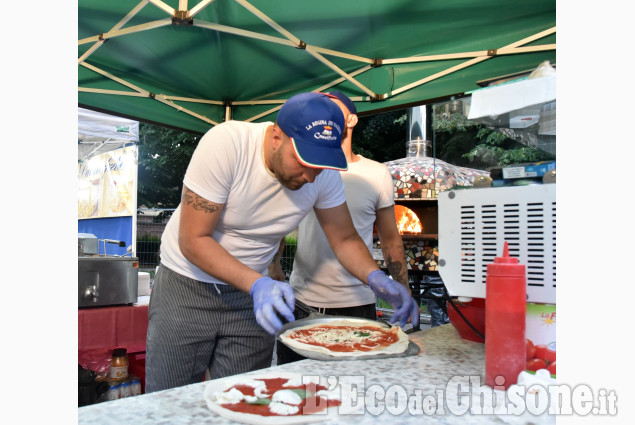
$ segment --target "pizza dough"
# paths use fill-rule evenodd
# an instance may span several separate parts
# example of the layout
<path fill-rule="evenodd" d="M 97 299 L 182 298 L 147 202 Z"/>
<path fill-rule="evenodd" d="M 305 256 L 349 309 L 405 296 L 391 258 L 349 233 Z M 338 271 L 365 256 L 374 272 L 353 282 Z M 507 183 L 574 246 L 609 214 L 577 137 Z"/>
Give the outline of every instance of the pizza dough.
<path fill-rule="evenodd" d="M 375 324 L 366 320 L 346 319 L 340 319 L 322 323 L 312 324 L 287 330 L 279 336 L 280 341 L 291 348 L 338 357 L 351 357 L 370 356 L 384 354 L 401 354 L 407 350 L 409 343 L 408 337 L 398 325 L 388 329 L 379 324 Z M 386 346 L 377 346 L 377 340 L 386 334 L 391 334 L 397 337 L 396 341 Z M 314 333 L 310 337 L 298 337 L 298 333 L 305 330 L 314 330 L 321 327 L 325 328 Z M 352 348 L 341 347 L 349 351 L 333 351 L 325 346 L 335 344 L 340 346 L 347 345 Z M 355 345 L 364 347 L 361 349 L 352 349 Z M 305 342 L 310 338 L 316 345 Z"/>

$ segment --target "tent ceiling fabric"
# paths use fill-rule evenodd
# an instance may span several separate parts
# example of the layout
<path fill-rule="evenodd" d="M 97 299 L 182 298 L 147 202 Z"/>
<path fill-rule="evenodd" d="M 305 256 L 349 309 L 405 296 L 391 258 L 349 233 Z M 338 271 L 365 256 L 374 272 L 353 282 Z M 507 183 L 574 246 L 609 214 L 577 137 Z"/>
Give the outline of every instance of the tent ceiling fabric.
<path fill-rule="evenodd" d="M 353 99 L 360 114 L 421 104 L 430 100 L 468 92 L 479 87 L 477 82 L 505 75 L 532 70 L 544 61 L 556 62 L 556 0 L 542 0 L 510 3 L 506 0 L 199 0 L 78 0 L 78 99 L 81 106 L 143 121 L 155 122 L 200 133 L 228 118 L 249 121 L 273 120 L 281 104 L 292 95 L 306 91 L 341 90 Z"/>

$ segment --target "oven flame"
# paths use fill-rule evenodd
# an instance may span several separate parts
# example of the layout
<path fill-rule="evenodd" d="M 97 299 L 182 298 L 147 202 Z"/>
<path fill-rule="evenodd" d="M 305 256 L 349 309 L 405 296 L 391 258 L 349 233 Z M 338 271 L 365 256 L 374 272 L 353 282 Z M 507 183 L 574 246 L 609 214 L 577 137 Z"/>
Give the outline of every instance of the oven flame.
<path fill-rule="evenodd" d="M 420 221 L 414 212 L 408 208 L 401 205 L 395 205 L 395 214 L 397 226 L 400 234 L 417 234 L 422 233 L 422 226 Z"/>

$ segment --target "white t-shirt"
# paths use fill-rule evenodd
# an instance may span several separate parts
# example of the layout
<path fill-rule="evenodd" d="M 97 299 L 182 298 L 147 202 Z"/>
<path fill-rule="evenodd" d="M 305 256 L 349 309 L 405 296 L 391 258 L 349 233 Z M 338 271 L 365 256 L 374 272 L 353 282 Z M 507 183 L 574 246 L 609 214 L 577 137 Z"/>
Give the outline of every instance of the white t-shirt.
<path fill-rule="evenodd" d="M 211 128 L 201 139 L 192 157 L 184 178 L 184 185 L 200 196 L 212 202 L 225 205 L 212 236 L 222 246 L 239 261 L 261 274 L 266 275 L 270 263 L 278 248 L 280 240 L 295 229 L 299 223 L 312 208 L 333 208 L 345 202 L 344 187 L 338 171 L 324 169 L 312 183 L 307 183 L 298 190 L 294 191 L 286 188 L 274 177 L 267 172 L 263 156 L 263 143 L 266 130 L 272 123 L 249 123 L 237 121 L 229 121 Z M 180 205 L 168 223 L 162 236 L 161 251 L 161 262 L 174 271 L 197 280 L 212 283 L 224 283 L 200 269 L 186 259 L 179 249 L 178 240 L 180 213 Z"/>
<path fill-rule="evenodd" d="M 327 240 L 313 211 L 300 224 L 298 231 L 298 242 L 290 282 L 296 294 L 296 298 L 311 306 L 340 308 L 375 303 L 375 295 L 369 287 L 349 273 L 338 261 Z M 360 160 L 348 164 L 348 171 L 340 171 L 345 187 L 347 204 L 357 231 L 371 252 L 373 242 L 373 229 L 377 210 L 394 205 L 392 178 L 388 169 L 384 164 L 360 156 Z"/>

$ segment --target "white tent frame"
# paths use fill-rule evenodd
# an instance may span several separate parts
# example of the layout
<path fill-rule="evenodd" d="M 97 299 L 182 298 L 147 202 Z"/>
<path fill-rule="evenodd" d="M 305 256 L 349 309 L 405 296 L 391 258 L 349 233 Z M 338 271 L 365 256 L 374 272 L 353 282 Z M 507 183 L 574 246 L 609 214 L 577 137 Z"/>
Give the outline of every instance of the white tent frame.
<path fill-rule="evenodd" d="M 188 98 L 153 93 L 105 71 L 87 62 L 89 56 L 108 39 L 166 26 L 173 25 L 174 20 L 191 22 L 191 25 L 207 29 L 261 40 L 303 50 L 320 62 L 342 76 L 314 91 L 324 91 L 347 80 L 367 94 L 366 96 L 351 97 L 354 102 L 384 100 L 489 59 L 495 56 L 552 50 L 556 50 L 556 43 L 524 47 L 524 45 L 556 33 L 556 26 L 505 46 L 494 46 L 490 49 L 479 51 L 386 59 L 381 59 L 381 64 L 396 64 L 458 59 L 469 59 L 464 62 L 386 93 L 375 93 L 358 81 L 355 77 L 369 70 L 378 63 L 378 59 L 362 57 L 317 46 L 307 44 L 277 23 L 246 0 L 234 0 L 283 36 L 282 38 L 205 21 L 193 19 L 195 15 L 216 0 L 202 0 L 188 10 L 188 0 L 179 0 L 178 11 L 160 0 L 143 0 L 108 32 L 78 40 L 78 45 L 94 43 L 92 47 L 78 58 L 78 65 L 85 67 L 126 87 L 133 91 L 99 89 L 86 87 L 78 87 L 79 92 L 97 93 L 123 96 L 148 97 L 212 125 L 219 125 L 216 121 L 195 112 L 175 102 L 184 102 L 225 105 L 225 120 L 232 119 L 232 105 L 272 104 L 277 106 L 243 121 L 254 121 L 279 110 L 286 99 L 259 101 L 253 100 L 228 103 L 220 100 Z M 139 25 L 123 28 L 132 18 L 148 4 L 152 4 L 166 13 L 170 17 Z M 365 65 L 349 74 L 327 59 L 324 55 L 335 56 L 362 63 Z"/>

